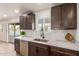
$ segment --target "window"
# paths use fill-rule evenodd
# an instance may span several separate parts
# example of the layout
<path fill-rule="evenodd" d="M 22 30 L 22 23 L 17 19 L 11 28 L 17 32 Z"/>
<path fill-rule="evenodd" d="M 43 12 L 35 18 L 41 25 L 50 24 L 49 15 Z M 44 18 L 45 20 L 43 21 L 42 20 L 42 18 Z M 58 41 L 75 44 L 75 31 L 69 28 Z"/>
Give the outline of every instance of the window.
<path fill-rule="evenodd" d="M 12 36 L 19 36 L 20 34 L 20 25 L 18 24 L 9 24 L 9 35 Z"/>
<path fill-rule="evenodd" d="M 39 28 L 38 26 L 39 30 L 40 32 L 43 25 L 44 32 L 50 32 L 51 30 L 51 22 L 49 18 L 43 18 L 45 19 L 40 19 L 38 20 L 38 24 Z"/>

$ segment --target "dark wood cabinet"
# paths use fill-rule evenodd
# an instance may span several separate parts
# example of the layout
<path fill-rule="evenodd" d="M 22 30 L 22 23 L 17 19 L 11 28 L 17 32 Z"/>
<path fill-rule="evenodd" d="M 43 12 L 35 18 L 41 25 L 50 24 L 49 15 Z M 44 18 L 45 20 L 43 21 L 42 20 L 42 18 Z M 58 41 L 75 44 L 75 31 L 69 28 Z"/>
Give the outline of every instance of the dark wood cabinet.
<path fill-rule="evenodd" d="M 37 55 L 40 56 L 48 56 L 48 51 L 47 47 L 37 47 Z"/>
<path fill-rule="evenodd" d="M 37 48 L 34 46 L 30 45 L 28 46 L 29 56 L 36 56 L 37 54 Z"/>
<path fill-rule="evenodd" d="M 33 42 L 29 42 L 28 44 L 28 48 L 29 52 L 28 50 L 29 56 L 78 56 L 79 55 L 79 51 L 76 51 L 64 48 L 53 46 L 51 46 L 43 44 Z"/>
<path fill-rule="evenodd" d="M 22 16 L 20 16 L 20 29 L 26 29 L 27 25 L 25 24 L 26 22 L 26 17 Z M 25 25 L 26 25 L 26 26 L 25 27 Z"/>
<path fill-rule="evenodd" d="M 63 4 L 62 7 L 62 27 L 65 29 L 76 29 L 77 27 L 77 4 L 73 3 L 66 3 L 68 4 Z"/>
<path fill-rule="evenodd" d="M 79 51 L 77 51 L 69 49 L 59 47 L 47 45 L 39 43 L 28 41 L 26 44 L 26 41 L 22 41 L 22 39 L 20 42 L 20 39 L 15 39 L 15 46 L 14 44 L 15 48 L 15 51 L 20 54 L 26 56 L 79 56 Z"/>
<path fill-rule="evenodd" d="M 14 41 L 15 51 L 18 53 L 20 53 L 20 40 L 19 39 L 15 39 Z"/>
<path fill-rule="evenodd" d="M 20 16 L 20 29 L 33 30 L 35 29 L 35 14 L 31 13 L 30 13 L 28 14 L 26 15 L 28 16 Z"/>
<path fill-rule="evenodd" d="M 62 29 L 60 30 L 65 29 L 76 29 L 77 27 L 77 4 L 75 3 L 67 3 L 57 6 L 51 8 L 51 28 L 53 29 L 57 29 L 55 30 Z"/>
<path fill-rule="evenodd" d="M 52 13 L 51 17 L 52 21 L 51 19 L 51 29 L 61 29 L 61 6 L 55 6 L 57 7 L 52 7 L 51 15 Z"/>
<path fill-rule="evenodd" d="M 29 56 L 48 56 L 49 52 L 48 51 L 48 46 L 45 45 L 32 42 L 29 42 L 28 48 L 29 46 L 28 50 L 29 48 Z"/>
<path fill-rule="evenodd" d="M 64 53 L 63 52 L 51 49 L 51 53 L 50 51 L 52 57 L 53 56 L 69 56 Z"/>
<path fill-rule="evenodd" d="M 51 46 L 50 49 L 50 55 L 53 56 L 76 56 L 77 55 L 77 51 L 75 51 L 63 48 Z"/>

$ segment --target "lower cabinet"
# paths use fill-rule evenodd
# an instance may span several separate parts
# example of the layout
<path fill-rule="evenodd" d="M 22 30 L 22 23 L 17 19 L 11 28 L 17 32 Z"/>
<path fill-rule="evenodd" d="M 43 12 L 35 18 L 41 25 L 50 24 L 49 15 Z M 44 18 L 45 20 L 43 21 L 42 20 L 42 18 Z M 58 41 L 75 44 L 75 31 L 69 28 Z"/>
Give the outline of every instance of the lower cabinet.
<path fill-rule="evenodd" d="M 39 44 L 37 43 L 29 42 L 28 48 L 29 50 L 29 56 L 48 56 L 49 52 L 48 51 L 48 46 Z"/>
<path fill-rule="evenodd" d="M 48 56 L 48 48 L 46 47 L 37 47 L 37 55 L 40 56 Z"/>
<path fill-rule="evenodd" d="M 15 39 L 15 46 L 14 44 L 16 52 L 21 54 L 23 56 L 79 56 L 79 51 L 76 51 L 68 49 L 58 47 L 54 46 L 47 45 L 39 43 L 32 42 L 20 40 L 19 39 Z"/>
<path fill-rule="evenodd" d="M 29 52 L 29 56 L 36 56 L 37 54 L 36 50 L 37 52 L 37 48 L 31 45 L 28 46 Z"/>
<path fill-rule="evenodd" d="M 32 42 L 29 42 L 28 45 L 29 52 L 28 50 L 29 56 L 75 56 L 79 55 L 79 51 L 76 51 L 68 49 L 58 47 L 45 45 L 43 44 Z"/>
<path fill-rule="evenodd" d="M 20 53 L 20 40 L 19 39 L 15 39 L 14 42 L 15 51 L 18 53 Z"/>

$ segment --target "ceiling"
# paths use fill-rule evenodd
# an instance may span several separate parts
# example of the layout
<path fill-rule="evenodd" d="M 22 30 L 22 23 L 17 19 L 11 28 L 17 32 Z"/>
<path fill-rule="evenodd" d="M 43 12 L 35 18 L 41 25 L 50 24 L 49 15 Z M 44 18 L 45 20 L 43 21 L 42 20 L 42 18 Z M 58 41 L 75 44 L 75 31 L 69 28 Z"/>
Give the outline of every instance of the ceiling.
<path fill-rule="evenodd" d="M 1 20 L 13 17 L 17 16 L 24 12 L 26 12 L 30 10 L 30 11 L 34 11 L 34 12 L 46 9 L 47 8 L 49 8 L 55 5 L 58 5 L 55 3 L 0 3 L 0 20 Z"/>

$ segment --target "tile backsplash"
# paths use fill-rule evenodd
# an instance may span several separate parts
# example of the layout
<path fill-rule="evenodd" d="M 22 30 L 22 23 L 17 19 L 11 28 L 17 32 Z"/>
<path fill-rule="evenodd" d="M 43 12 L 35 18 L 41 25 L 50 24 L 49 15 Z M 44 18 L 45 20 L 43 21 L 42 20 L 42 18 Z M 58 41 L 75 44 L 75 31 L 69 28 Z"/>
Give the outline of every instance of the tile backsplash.
<path fill-rule="evenodd" d="M 75 30 L 52 30 L 51 32 L 45 33 L 45 38 L 49 40 L 65 40 L 65 36 L 67 33 L 71 33 L 74 37 L 76 40 L 77 35 L 77 31 Z M 26 30 L 24 31 L 28 33 L 27 34 L 26 36 L 31 36 L 36 38 L 40 38 L 40 32 L 38 31 Z"/>

